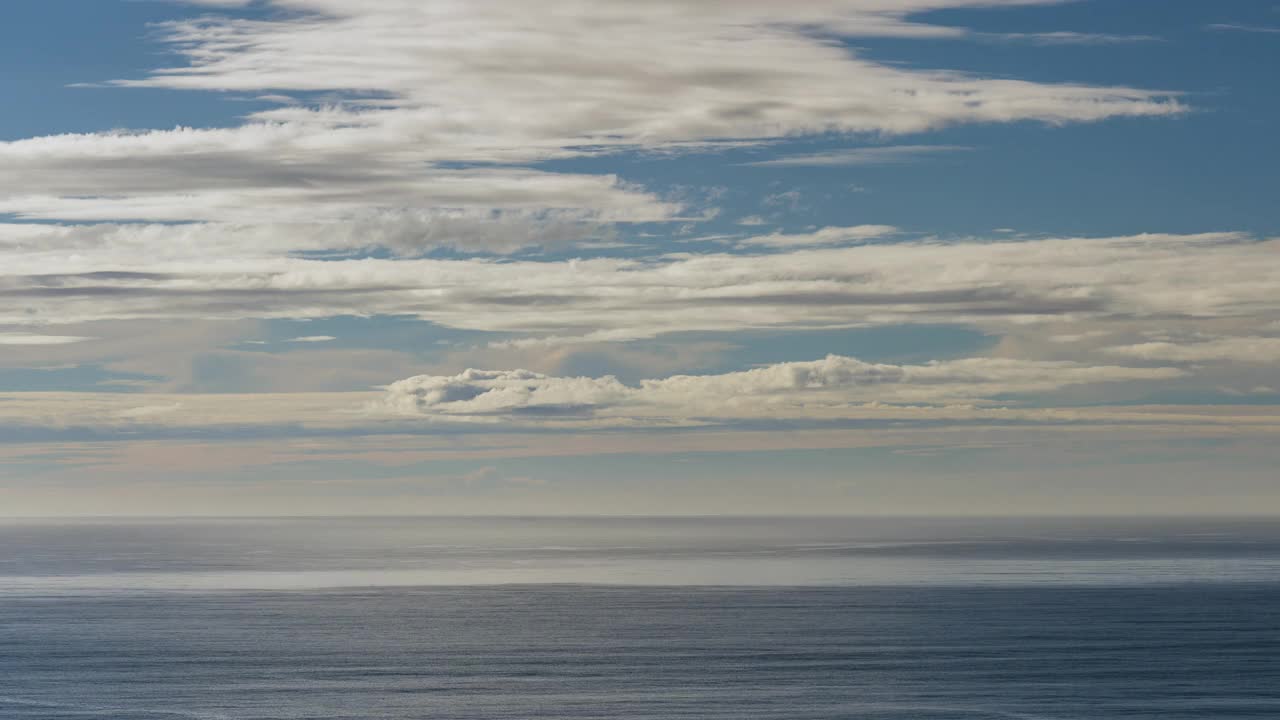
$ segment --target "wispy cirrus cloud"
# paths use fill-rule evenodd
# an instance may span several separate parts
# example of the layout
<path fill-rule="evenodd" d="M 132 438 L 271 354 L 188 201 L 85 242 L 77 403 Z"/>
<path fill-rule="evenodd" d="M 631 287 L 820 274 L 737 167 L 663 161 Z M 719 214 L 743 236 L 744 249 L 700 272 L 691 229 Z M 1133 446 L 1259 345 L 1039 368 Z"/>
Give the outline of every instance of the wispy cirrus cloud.
<path fill-rule="evenodd" d="M 994 41 L 1024 43 L 1047 46 L 1062 45 L 1107 45 L 1150 42 L 1156 42 L 1161 40 L 1159 36 L 1140 34 L 1118 34 L 1063 31 L 1054 31 L 1050 32 L 1018 33 L 975 33 L 975 37 Z"/>
<path fill-rule="evenodd" d="M 892 145 L 886 146 L 839 149 L 818 153 L 784 156 L 766 160 L 743 163 L 743 165 L 758 167 L 821 167 L 844 166 L 888 165 L 923 161 L 932 155 L 940 155 L 973 150 L 969 147 L 942 145 Z"/>
<path fill-rule="evenodd" d="M 1232 23 L 1217 23 L 1206 26 L 1208 29 L 1216 31 L 1241 32 L 1271 34 L 1276 34 L 1280 33 L 1280 27 L 1263 26 Z"/>
<path fill-rule="evenodd" d="M 286 105 L 252 114 L 239 127 L 51 136 L 0 143 L 0 213 L 41 220 L 262 223 L 328 220 L 347 225 L 332 232 L 359 235 L 377 214 L 481 212 L 575 213 L 585 220 L 607 222 L 651 221 L 677 218 L 684 208 L 609 175 L 535 171 L 523 166 L 545 160 L 628 150 L 706 151 L 720 145 L 834 132 L 885 135 L 916 133 L 957 124 L 1032 121 L 1059 124 L 1129 116 L 1165 116 L 1184 111 L 1175 93 L 1130 88 L 1037 82 L 895 66 L 864 58 L 831 36 L 955 37 L 966 31 L 913 20 L 915 13 L 952 7 L 991 6 L 989 0 L 915 0 L 890 6 L 869 0 L 803 0 L 783 7 L 771 2 L 674 2 L 655 8 L 620 1 L 553 0 L 536 11 L 511 0 L 462 4 L 400 1 L 272 0 L 261 5 L 283 12 L 257 19 L 214 14 L 162 26 L 162 37 L 190 63 L 118 81 L 119 86 L 256 93 L 279 97 Z M 320 93 L 331 99 L 324 105 L 286 102 Z M 450 240 L 453 246 L 472 246 L 465 232 Z M 1039 0 L 1010 0 L 999 5 L 1039 4 Z"/>
<path fill-rule="evenodd" d="M 860 225 L 848 227 L 826 227 L 811 233 L 791 234 L 777 233 L 744 239 L 738 243 L 740 247 L 752 248 L 756 247 L 782 249 L 839 245 L 876 239 L 891 236 L 900 232 L 898 227 L 886 225 Z"/>

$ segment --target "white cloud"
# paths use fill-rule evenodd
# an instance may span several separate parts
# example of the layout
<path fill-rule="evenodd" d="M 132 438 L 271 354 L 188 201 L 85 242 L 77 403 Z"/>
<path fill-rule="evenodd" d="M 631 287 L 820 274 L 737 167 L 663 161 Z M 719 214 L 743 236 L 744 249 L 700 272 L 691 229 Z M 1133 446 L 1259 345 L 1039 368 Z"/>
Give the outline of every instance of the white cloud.
<path fill-rule="evenodd" d="M 712 139 L 747 139 L 829 130 L 909 133 L 955 122 L 1033 119 L 1060 122 L 1132 114 L 1164 114 L 1177 109 L 1159 102 L 1161 95 L 1128 89 L 1030 83 L 907 70 L 862 60 L 809 31 L 859 36 L 956 37 L 965 30 L 909 21 L 912 13 L 949 7 L 1038 4 L 981 0 L 912 0 L 890 4 L 875 0 L 803 0 L 782 5 L 761 0 L 730 2 L 666 2 L 659 8 L 618 0 L 550 0 L 534 9 L 514 1 L 451 4 L 385 0 L 360 4 L 330 0 L 277 0 L 275 5 L 295 13 L 274 21 L 202 20 L 169 25 L 170 37 L 194 65 L 167 69 L 128 84 L 222 90 L 350 90 L 386 94 L 359 113 L 335 108 L 318 113 L 288 109 L 264 117 L 362 132 L 370 128 L 415 130 L 443 145 L 492 153 L 560 150 L 582 142 L 655 144 Z"/>
<path fill-rule="evenodd" d="M 246 458 L 195 439 L 212 437 L 253 442 L 259 450 L 307 463 L 326 455 L 337 460 L 393 444 L 400 449 L 374 462 L 405 465 L 419 460 L 574 455 L 627 452 L 653 453 L 967 443 L 984 436 L 1075 443 L 1089 434 L 1114 438 L 1261 437 L 1271 443 L 1280 431 L 1280 417 L 1273 406 L 1211 406 L 1011 407 L 1006 403 L 891 404 L 857 400 L 860 386 L 829 378 L 807 387 L 732 374 L 709 377 L 709 384 L 695 388 L 696 395 L 682 400 L 671 395 L 686 390 L 680 383 L 657 389 L 629 385 L 635 395 L 619 402 L 600 398 L 595 405 L 576 408 L 514 405 L 483 410 L 435 405 L 419 409 L 412 393 L 394 399 L 383 393 L 148 394 L 144 405 L 134 393 L 0 393 L 0 458 L 27 443 L 64 443 L 60 447 L 103 453 L 118 442 L 143 451 L 148 446 L 165 456 L 163 460 L 149 454 L 138 459 L 138 468 L 172 467 L 173 471 L 238 464 Z M 974 385 L 965 392 L 981 391 L 979 378 L 1045 383 L 1056 369 L 1027 363 L 1018 369 L 970 368 L 937 385 Z M 1134 369 L 1113 370 L 1085 377 L 1065 363 L 1069 381 L 1111 383 Z M 928 390 L 926 380 L 861 385 L 862 390 L 887 396 L 908 385 Z M 733 398 L 715 398 L 721 380 L 753 390 Z M 769 423 L 799 421 L 806 429 L 788 432 Z M 941 367 L 929 380 L 935 380 L 957 369 Z M 643 427 L 651 432 L 598 432 Z M 84 435 L 96 436 L 104 442 L 84 445 Z M 68 430 L 74 435 L 73 445 L 65 445 Z M 255 464 L 270 465 L 279 456 Z"/>
<path fill-rule="evenodd" d="M 634 390 L 625 386 L 612 376 L 600 378 L 556 378 L 524 370 L 496 371 L 469 369 L 455 376 L 418 376 L 396 382 L 387 387 L 384 409 L 403 414 L 479 415 L 527 410 L 549 413 L 564 411 L 578 411 L 598 406 L 618 404 L 627 400 Z"/>
<path fill-rule="evenodd" d="M 839 149 L 817 153 L 786 156 L 768 160 L 746 163 L 744 165 L 762 167 L 811 167 L 880 165 L 897 164 L 920 161 L 932 155 L 967 151 L 973 148 L 958 146 L 936 145 L 897 145 L 886 146 Z"/>
<path fill-rule="evenodd" d="M 60 225 L 0 224 L 0 255 L 20 253 L 30 266 L 44 259 L 51 265 L 92 256 L 105 263 L 119 262 L 142 268 L 165 261 L 193 261 L 281 257 L 304 252 L 357 255 L 379 248 L 396 257 L 414 257 L 442 248 L 479 253 L 505 254 L 531 247 L 557 248 L 582 244 L 590 238 L 614 238 L 613 230 L 597 216 L 575 211 L 539 211 L 477 212 L 462 210 L 403 210 L 395 211 L 362 211 L 340 221 L 308 219 L 291 222 L 250 223 L 122 224 Z M 217 259 L 209 257 L 216 248 Z"/>
<path fill-rule="evenodd" d="M 1219 318 L 1280 316 L 1280 266 L 1273 261 L 1280 242 L 1235 233 L 986 241 L 868 243 L 846 247 L 800 247 L 777 253 L 676 255 L 654 257 L 500 261 L 485 259 L 303 259 L 240 239 L 226 244 L 219 258 L 206 257 L 203 241 L 218 234 L 188 227 L 46 228 L 47 240 L 22 229 L 11 241 L 0 224 L 0 322 L 21 327 L 111 319 L 192 319 L 311 318 L 338 315 L 409 315 L 454 328 L 594 341 L 619 341 L 683 332 L 784 328 L 799 330 L 907 323 L 961 323 L 1001 331 L 1033 323 L 1113 320 L 1192 323 Z M 848 231 L 814 231 L 818 239 Z"/>
<path fill-rule="evenodd" d="M 525 476 L 511 476 L 492 466 L 485 466 L 456 478 L 449 479 L 460 483 L 465 487 L 473 490 L 482 489 L 491 490 L 497 488 L 515 486 L 538 486 L 545 485 L 546 481 Z"/>
<path fill-rule="evenodd" d="M 448 169 L 434 166 L 409 138 L 391 149 L 353 137 L 315 138 L 307 134 L 326 133 L 282 124 L 254 124 L 231 129 L 203 130 L 181 128 L 169 131 L 51 136 L 0 143 L 0 211 L 22 219 L 81 221 L 215 221 L 227 223 L 308 223 L 343 220 L 353 224 L 348 233 L 385 214 L 395 219 L 491 211 L 563 214 L 604 221 L 646 221 L 670 219 L 680 208 L 640 189 L 625 185 L 614 176 L 543 172 L 511 167 Z"/>
<path fill-rule="evenodd" d="M 1233 23 L 1217 23 L 1208 25 L 1208 29 L 1222 31 L 1229 31 L 1259 33 L 1270 34 L 1280 33 L 1280 28 L 1274 27 L 1249 25 Z"/>
<path fill-rule="evenodd" d="M 750 238 L 740 241 L 738 245 L 748 247 L 761 247 L 779 249 L 839 245 L 886 237 L 898 233 L 900 228 L 887 225 L 869 225 L 846 227 L 826 227 L 811 233 L 799 234 L 787 234 L 775 233 L 770 235 Z"/>
<path fill-rule="evenodd" d="M 50 335 L 0 332 L 0 345 L 63 345 L 83 342 L 95 338 L 84 336 Z"/>
<path fill-rule="evenodd" d="M 1071 389 L 1072 399 L 1225 381 L 1200 366 L 1223 363 L 1237 392 L 1271 393 L 1277 339 L 1252 335 L 1280 315 L 1280 241 L 1233 233 L 1086 238 L 913 240 L 893 226 L 870 224 L 771 234 L 761 217 L 746 218 L 720 254 L 664 254 L 633 244 L 621 258 L 549 259 L 520 250 L 619 247 L 615 223 L 688 222 L 687 237 L 716 212 L 717 191 L 637 186 L 611 174 L 554 170 L 551 161 L 637 151 L 654 155 L 765 147 L 783 138 L 838 137 L 844 145 L 902 142 L 761 160 L 762 166 L 851 166 L 914 162 L 969 149 L 901 137 L 962 124 L 1036 122 L 1052 125 L 1180 114 L 1179 92 L 1027 80 L 876 60 L 849 41 L 869 37 L 1075 44 L 1137 41 L 1146 37 L 1054 32 L 995 35 L 931 23 L 929 11 L 1058 3 L 1054 0 L 475 0 L 190 0 L 211 14 L 157 30 L 187 61 L 114 84 L 250 96 L 273 104 L 230 127 L 65 134 L 0 142 L 0 218 L 0 271 L 0 340 L 6 367 L 97 366 L 153 393 L 7 393 L 0 397 L 0 445 L 42 437 L 167 438 L 320 437 L 291 459 L 309 461 L 396 434 L 399 457 L 617 452 L 916 443 L 913 422 L 972 444 L 971 428 L 1050 427 L 1069 433 L 1267 434 L 1280 431 L 1274 411 L 1252 408 L 1037 408 L 1017 401 Z M 772 330 L 831 330 L 903 323 L 959 323 L 1008 338 L 987 357 L 906 364 L 874 363 L 843 356 L 693 376 L 689 356 L 640 357 L 624 376 L 654 376 L 640 383 L 517 356 L 567 357 L 560 345 L 605 355 L 630 349 L 602 344 L 691 333 Z M 328 335 L 293 337 L 307 352 L 246 352 L 235 345 L 276 334 L 249 319 L 405 315 L 450 328 L 499 333 L 491 347 L 458 349 L 437 367 L 406 351 L 333 349 Z M 153 444 L 131 468 L 217 468 L 243 461 L 222 449 Z M 778 187 L 762 207 L 773 221 L 817 202 L 816 190 Z M 534 482 L 483 468 L 450 480 L 465 486 Z M 723 435 L 593 432 L 615 427 L 694 428 Z M 811 424 L 815 433 L 749 433 L 775 420 Z M 546 370 L 459 370 L 487 352 L 495 367 Z M 374 392 L 315 392 L 370 386 L 426 370 Z M 212 14 L 252 5 L 265 11 L 248 18 Z M 546 427 L 592 430 L 582 434 L 541 432 Z"/>
<path fill-rule="evenodd" d="M 1148 360 L 1179 362 L 1229 361 L 1235 363 L 1262 365 L 1280 362 L 1280 337 L 1227 337 L 1186 343 L 1164 342 L 1150 342 L 1107 349 L 1109 353 Z"/>
<path fill-rule="evenodd" d="M 679 375 L 628 386 L 611 377 L 554 377 L 524 370 L 492 371 L 470 369 L 454 376 L 416 376 L 388 385 L 384 398 L 374 407 L 396 414 L 436 417 L 630 414 L 678 418 L 775 417 L 800 415 L 852 403 L 977 402 L 1004 394 L 1046 392 L 1077 384 L 1170 379 L 1182 376 L 1184 371 L 1168 368 L 1133 368 L 997 358 L 974 358 L 917 365 L 875 364 L 833 354 L 820 361 L 783 363 L 745 371 L 716 375 Z"/>
<path fill-rule="evenodd" d="M 680 152 L 740 147 L 806 134 L 859 133 L 885 137 L 964 123 L 1038 121 L 1053 124 L 1182 112 L 1175 94 L 1121 87 L 1039 83 L 876 62 L 842 41 L 849 37 L 981 38 L 962 28 L 928 24 L 914 15 L 945 8 L 1032 5 L 1040 0 L 803 0 L 673 1 L 573 0 L 425 3 L 414 0 L 268 0 L 257 4 L 277 10 L 255 19 L 209 15 L 160 30 L 189 63 L 118 82 L 122 85 L 249 93 L 282 103 L 233 127 L 71 134 L 0 142 L 0 215 L 80 224 L 0 224 L 0 322 L 22 328 L 112 320 L 178 321 L 406 314 L 449 327 L 510 334 L 514 344 L 627 341 L 670 333 L 759 329 L 824 329 L 912 322 L 944 322 L 988 326 L 1174 315 L 1194 318 L 1269 311 L 1277 284 L 1268 244 L 1237 234 L 1021 241 L 857 243 L 896 234 L 895 227 L 869 224 L 745 238 L 734 253 L 584 259 L 504 261 L 465 254 L 615 244 L 611 223 L 705 219 L 715 213 L 606 175 L 531 169 L 532 162 L 629 150 Z M 939 145 L 889 145 L 778 159 L 774 165 L 899 163 L 964 148 Z M 531 408 L 617 390 L 598 381 L 570 388 L 554 378 L 526 393 Z M 9 332 L 7 345 L 56 342 L 51 337 L 32 333 Z M 778 192 L 774 209 L 801 207 L 798 192 Z M 440 247 L 462 252 L 463 259 L 422 259 Z M 232 7 L 246 3 L 217 0 L 204 5 Z"/>
<path fill-rule="evenodd" d="M 1157 41 L 1161 38 L 1151 35 L 1127 34 L 1089 33 L 1063 31 L 1023 33 L 978 33 L 979 37 L 1008 42 L 1023 42 L 1038 45 L 1106 45 Z"/>
<path fill-rule="evenodd" d="M 115 413 L 115 417 L 128 420 L 137 420 L 141 421 L 154 419 L 154 418 L 179 411 L 182 407 L 181 403 L 175 403 L 160 405 L 149 405 L 133 407 L 120 410 Z"/>
<path fill-rule="evenodd" d="M 212 16 L 164 25 L 166 37 L 191 63 L 118 83 L 122 85 L 301 96 L 322 92 L 333 104 L 321 106 L 288 105 L 254 114 L 240 127 L 62 135 L 0 143 L 0 211 L 22 218 L 79 221 L 213 221 L 245 224 L 350 221 L 354 226 L 330 234 L 378 235 L 359 220 L 378 213 L 476 211 L 570 212 L 600 223 L 670 219 L 682 209 L 612 177 L 536 171 L 514 167 L 548 159 L 629 149 L 686 151 L 828 132 L 890 134 L 915 133 L 955 124 L 1035 120 L 1053 124 L 1182 112 L 1173 94 L 1129 88 L 1039 83 L 885 64 L 862 58 L 832 36 L 962 37 L 966 30 L 911 21 L 912 13 L 951 7 L 1031 4 L 1041 0 L 912 0 L 887 4 L 879 0 L 833 0 L 633 3 L 628 0 L 549 0 L 533 6 L 514 0 L 473 2 L 274 0 L 269 20 Z"/>

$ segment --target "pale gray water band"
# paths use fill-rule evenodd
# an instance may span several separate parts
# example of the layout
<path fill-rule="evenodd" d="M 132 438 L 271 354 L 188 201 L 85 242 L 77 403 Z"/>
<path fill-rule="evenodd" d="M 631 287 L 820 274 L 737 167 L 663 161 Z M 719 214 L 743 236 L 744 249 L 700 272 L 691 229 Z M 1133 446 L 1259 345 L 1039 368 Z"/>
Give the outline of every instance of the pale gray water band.
<path fill-rule="evenodd" d="M 0 524 L 0 718 L 7 720 L 969 720 L 1272 720 L 1280 715 L 1280 590 L 1276 525 L 1265 521 L 718 519 L 391 519 L 15 522 Z"/>

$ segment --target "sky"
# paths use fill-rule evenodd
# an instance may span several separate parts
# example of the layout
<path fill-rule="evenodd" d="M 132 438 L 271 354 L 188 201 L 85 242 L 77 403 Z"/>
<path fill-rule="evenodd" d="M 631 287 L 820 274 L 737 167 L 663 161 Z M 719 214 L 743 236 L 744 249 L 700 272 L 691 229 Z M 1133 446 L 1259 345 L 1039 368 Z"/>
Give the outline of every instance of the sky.
<path fill-rule="evenodd" d="M 431 514 L 1280 514 L 1280 272 L 1279 5 L 1272 0 L 550 0 L 7 0 L 0 20 L 0 516 Z"/>

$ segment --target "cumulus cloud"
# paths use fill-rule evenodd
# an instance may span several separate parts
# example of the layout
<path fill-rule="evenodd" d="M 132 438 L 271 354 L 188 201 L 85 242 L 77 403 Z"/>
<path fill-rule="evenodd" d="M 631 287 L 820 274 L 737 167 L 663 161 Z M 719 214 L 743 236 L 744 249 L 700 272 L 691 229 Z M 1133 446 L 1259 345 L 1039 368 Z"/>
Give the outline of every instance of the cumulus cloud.
<path fill-rule="evenodd" d="M 995 358 L 975 358 L 910 365 L 868 363 L 855 358 L 832 355 L 818 361 L 783 363 L 744 371 L 715 375 L 679 375 L 641 382 L 638 386 L 626 386 L 613 377 L 555 377 L 523 370 L 493 371 L 471 369 L 453 376 L 420 375 L 390 384 L 375 408 L 395 414 L 436 417 L 564 415 L 657 415 L 679 418 L 714 417 L 777 417 L 779 413 L 813 411 L 815 406 L 875 402 L 978 402 L 1001 394 L 1046 392 L 1077 384 L 1170 379 L 1184 374 L 1173 368 L 1137 368 Z"/>
<path fill-rule="evenodd" d="M 617 404 L 626 401 L 634 391 L 611 376 L 600 378 L 556 378 L 525 370 L 493 371 L 470 369 L 453 376 L 417 376 L 396 382 L 387 387 L 384 407 L 391 411 L 408 414 L 474 415 L 528 411 L 540 413 L 578 412 L 597 407 Z"/>
<path fill-rule="evenodd" d="M 1267 406 L 1095 406 L 1063 408 L 956 402 L 944 404 L 897 404 L 849 399 L 856 385 L 828 383 L 802 391 L 789 379 L 778 385 L 763 380 L 756 392 L 732 403 L 701 395 L 682 402 L 658 391 L 645 398 L 643 385 L 628 386 L 642 398 L 601 404 L 573 412 L 520 411 L 518 403 L 505 411 L 488 410 L 476 415 L 461 406 L 446 414 L 439 404 L 420 410 L 413 400 L 397 409 L 389 405 L 387 393 L 363 393 L 147 394 L 145 402 L 133 393 L 0 393 L 0 455 L 15 444 L 72 442 L 82 449 L 86 440 L 130 444 L 166 448 L 175 470 L 191 468 L 191 453 L 200 453 L 201 463 L 227 463 L 237 455 L 206 446 L 166 444 L 185 439 L 248 440 L 274 452 L 288 439 L 295 444 L 294 460 L 313 461 L 323 454 L 338 459 L 389 443 L 401 448 L 378 462 L 404 464 L 427 458 L 523 457 L 574 454 L 841 447 L 974 441 L 974 432 L 998 431 L 1003 439 L 1030 431 L 1040 443 L 1051 437 L 1068 442 L 1087 433 L 1134 438 L 1255 437 L 1274 439 L 1280 431 L 1280 415 Z M 869 391 L 892 392 L 895 382 L 862 386 Z M 1023 370 L 1041 376 L 1055 372 L 1050 367 Z M 983 377 L 1010 376 L 990 368 Z M 779 432 L 779 427 L 804 428 L 803 432 Z M 645 427 L 647 432 L 606 432 Z M 1104 382 L 1103 375 L 1075 380 Z M 799 373 L 807 379 L 814 369 L 806 366 Z M 736 376 L 731 383 L 753 382 Z"/>

